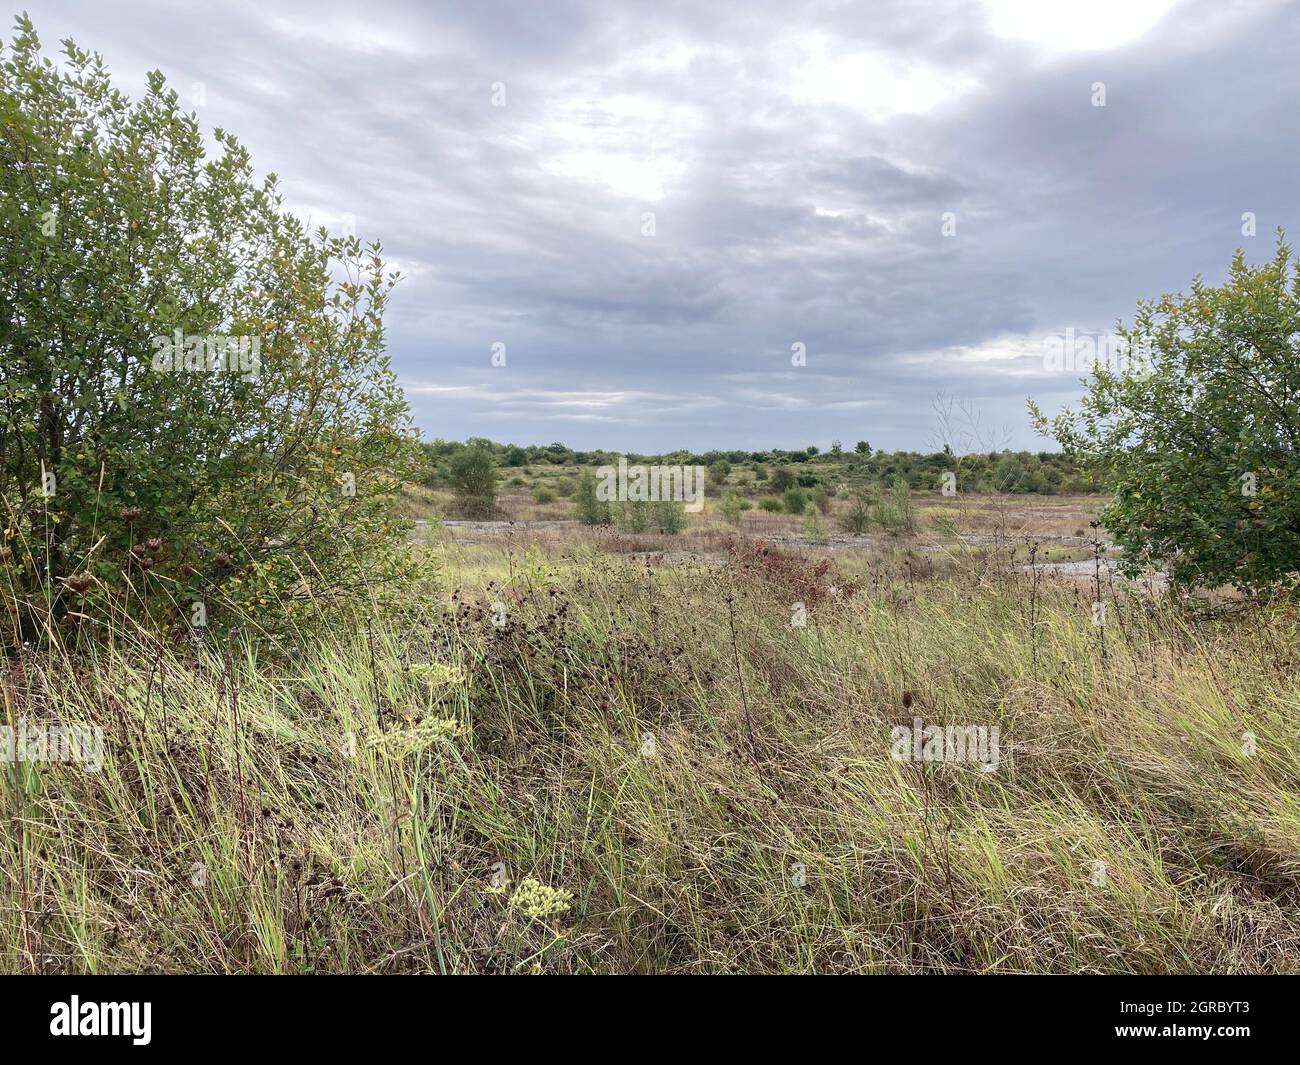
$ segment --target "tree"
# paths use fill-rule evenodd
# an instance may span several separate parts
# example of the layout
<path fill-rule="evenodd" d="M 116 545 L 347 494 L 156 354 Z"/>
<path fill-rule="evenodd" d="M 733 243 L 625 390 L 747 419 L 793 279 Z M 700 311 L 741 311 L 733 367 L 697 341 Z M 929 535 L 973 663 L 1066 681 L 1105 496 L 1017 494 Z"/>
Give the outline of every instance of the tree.
<path fill-rule="evenodd" d="M 230 133 L 214 131 L 216 155 L 207 160 L 201 130 L 155 70 L 143 98 L 135 103 L 113 90 L 102 60 L 65 41 L 62 65 L 46 59 L 30 21 L 22 16 L 0 70 L 0 524 L 5 528 L 0 583 L 11 599 L 6 633 L 12 638 L 43 631 L 47 618 L 72 624 L 116 610 L 123 616 L 170 615 L 166 621 L 272 628 L 291 614 L 394 584 L 410 569 L 405 530 L 391 517 L 394 492 L 420 467 L 407 405 L 384 352 L 383 310 L 397 275 L 385 272 L 378 246 L 314 231 L 283 210 L 274 174 L 254 182 L 248 153 Z"/>
<path fill-rule="evenodd" d="M 870 457 L 872 450 L 871 446 L 866 440 L 859 440 L 855 446 L 855 452 L 866 458 Z"/>
<path fill-rule="evenodd" d="M 457 510 L 463 517 L 473 519 L 489 519 L 495 514 L 496 500 L 496 465 L 494 455 L 490 449 L 480 446 L 463 448 L 453 459 L 450 466 L 449 477 L 456 500 Z"/>
<path fill-rule="evenodd" d="M 1300 268 L 1280 230 L 1275 257 L 1260 267 L 1251 267 L 1238 249 L 1225 284 L 1215 287 L 1196 277 L 1189 292 L 1140 303 L 1132 328 L 1120 327 L 1126 365 L 1096 365 L 1079 411 L 1066 411 L 1050 421 L 1031 403 L 1037 429 L 1054 435 L 1066 451 L 1107 474 L 1117 493 L 1101 518 L 1126 553 L 1126 569 L 1133 573 L 1146 561 L 1166 564 L 1174 583 L 1185 586 L 1233 584 L 1246 591 L 1261 591 L 1287 581 L 1300 569 Z"/>

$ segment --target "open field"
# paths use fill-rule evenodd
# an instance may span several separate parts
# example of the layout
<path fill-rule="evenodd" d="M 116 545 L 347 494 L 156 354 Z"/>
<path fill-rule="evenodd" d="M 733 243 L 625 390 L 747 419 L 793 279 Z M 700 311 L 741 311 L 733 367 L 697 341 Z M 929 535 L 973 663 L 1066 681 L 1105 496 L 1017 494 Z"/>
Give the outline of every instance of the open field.
<path fill-rule="evenodd" d="M 780 553 L 755 542 L 798 533 L 798 519 L 748 514 L 738 531 L 704 513 L 679 537 L 629 537 L 584 527 L 422 530 L 440 572 L 423 605 L 276 648 L 239 639 L 196 652 L 123 633 L 90 658 L 31 651 L 2 680 L 8 721 L 96 723 L 105 729 L 104 765 L 18 762 L 5 768 L 0 813 L 0 969 L 23 972 L 1300 972 L 1300 700 L 1294 657 L 1300 615 L 1292 608 L 1180 602 L 1108 581 L 1102 626 L 1079 582 L 1012 571 L 1000 552 L 919 537 L 882 537 L 844 549 L 788 543 Z M 976 762 L 896 759 L 894 732 L 916 724 L 996 729 L 996 757 Z M 1011 512 L 1015 533 L 1067 542 L 1098 501 L 1034 498 Z M 974 535 L 1000 535 L 994 500 L 976 501 Z"/>

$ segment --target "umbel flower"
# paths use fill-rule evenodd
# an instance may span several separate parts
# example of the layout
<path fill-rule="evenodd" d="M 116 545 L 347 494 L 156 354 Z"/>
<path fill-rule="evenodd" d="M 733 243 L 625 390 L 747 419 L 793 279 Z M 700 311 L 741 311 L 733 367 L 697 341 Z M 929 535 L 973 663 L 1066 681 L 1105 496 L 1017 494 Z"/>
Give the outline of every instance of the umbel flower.
<path fill-rule="evenodd" d="M 508 904 L 510 908 L 522 911 L 529 919 L 540 919 L 565 913 L 570 909 L 570 903 L 573 898 L 573 893 L 565 889 L 552 888 L 531 877 L 523 880 L 509 899 Z"/>

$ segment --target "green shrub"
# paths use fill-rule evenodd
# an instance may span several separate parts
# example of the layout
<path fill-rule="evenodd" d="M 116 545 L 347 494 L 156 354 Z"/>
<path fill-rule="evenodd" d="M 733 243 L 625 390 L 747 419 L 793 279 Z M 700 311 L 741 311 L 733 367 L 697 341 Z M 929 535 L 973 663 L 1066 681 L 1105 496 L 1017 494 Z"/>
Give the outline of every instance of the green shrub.
<path fill-rule="evenodd" d="M 720 507 L 723 518 L 729 523 L 735 525 L 740 523 L 742 514 L 753 507 L 750 501 L 731 490 L 722 495 Z"/>
<path fill-rule="evenodd" d="M 796 478 L 793 472 L 784 467 L 779 467 L 773 471 L 768 479 L 768 486 L 771 491 L 778 494 L 796 486 Z"/>
<path fill-rule="evenodd" d="M 451 461 L 449 477 L 456 502 L 457 511 L 462 518 L 477 519 L 491 519 L 495 513 L 496 479 L 495 459 L 491 451 L 484 447 L 466 447 L 455 455 Z"/>
<path fill-rule="evenodd" d="M 814 543 L 822 544 L 829 541 L 829 533 L 827 527 L 815 505 L 810 502 L 806 507 L 803 518 L 803 528 L 805 538 Z"/>
<path fill-rule="evenodd" d="M 407 526 L 394 518 L 398 489 L 426 473 L 406 403 L 385 353 L 383 311 L 393 282 L 374 246 L 312 230 L 283 209 L 275 178 L 255 181 L 248 152 L 231 133 L 215 131 L 210 143 L 157 71 L 136 103 L 114 91 L 104 66 L 69 42 L 60 64 L 44 57 L 30 21 L 22 16 L 0 72 L 0 525 L 7 530 L 0 576 L 18 611 L 0 640 L 39 638 L 55 624 L 88 626 L 116 613 L 153 623 L 276 630 L 308 610 L 325 617 L 332 605 L 399 588 L 411 571 Z"/>
<path fill-rule="evenodd" d="M 1036 429 L 1054 434 L 1067 454 L 1103 474 L 1118 490 L 1101 519 L 1136 573 L 1149 562 L 1166 563 L 1174 583 L 1185 588 L 1230 583 L 1249 593 L 1291 586 L 1300 567 L 1300 264 L 1280 234 L 1274 259 L 1255 269 L 1238 249 L 1225 284 L 1214 288 L 1197 277 L 1190 292 L 1140 304 L 1133 328 L 1119 329 L 1133 366 L 1097 366 L 1079 412 L 1067 411 L 1051 422 L 1031 403 Z"/>
<path fill-rule="evenodd" d="M 790 488 L 783 494 L 783 504 L 786 512 L 793 515 L 801 515 L 806 507 L 808 500 L 806 493 L 800 488 Z"/>
<path fill-rule="evenodd" d="M 612 520 L 611 503 L 599 500 L 597 496 L 598 480 L 592 471 L 584 470 L 579 477 L 574 496 L 578 520 L 589 525 L 608 525 Z"/>
<path fill-rule="evenodd" d="M 875 485 L 858 487 L 851 493 L 848 508 L 839 519 L 841 527 L 852 535 L 864 535 L 872 524 L 874 512 L 879 503 L 879 492 Z"/>
<path fill-rule="evenodd" d="M 881 498 L 874 508 L 871 519 L 883 529 L 889 532 L 911 534 L 916 532 L 916 522 L 915 509 L 910 498 L 910 489 L 905 478 L 898 477 L 888 493 Z"/>
<path fill-rule="evenodd" d="M 774 496 L 765 496 L 759 500 L 759 507 L 764 511 L 770 513 L 777 513 L 782 512 L 784 508 L 781 499 Z"/>
<path fill-rule="evenodd" d="M 609 504 L 615 526 L 622 531 L 632 533 L 658 532 L 668 534 L 677 534 L 687 526 L 687 517 L 681 504 L 668 501 L 652 502 L 616 502 Z"/>
<path fill-rule="evenodd" d="M 549 487 L 545 485 L 538 485 L 533 489 L 532 496 L 535 503 L 540 504 L 547 504 L 555 501 L 556 495 L 554 491 Z"/>

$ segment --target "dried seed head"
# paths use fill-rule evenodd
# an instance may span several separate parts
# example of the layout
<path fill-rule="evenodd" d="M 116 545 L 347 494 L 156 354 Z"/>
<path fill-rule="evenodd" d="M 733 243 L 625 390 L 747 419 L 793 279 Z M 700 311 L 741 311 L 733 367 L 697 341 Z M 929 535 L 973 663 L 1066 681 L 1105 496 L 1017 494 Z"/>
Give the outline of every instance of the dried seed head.
<path fill-rule="evenodd" d="M 90 573 L 82 572 L 84 573 L 75 574 L 67 578 L 65 582 L 68 587 L 78 594 L 84 593 L 90 587 L 93 582 L 93 578 Z"/>

